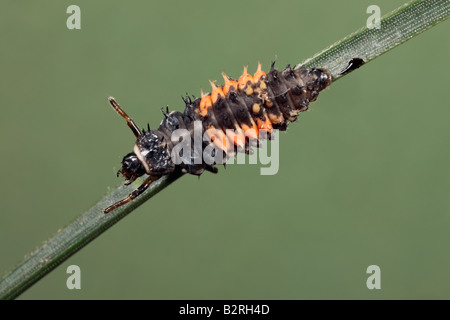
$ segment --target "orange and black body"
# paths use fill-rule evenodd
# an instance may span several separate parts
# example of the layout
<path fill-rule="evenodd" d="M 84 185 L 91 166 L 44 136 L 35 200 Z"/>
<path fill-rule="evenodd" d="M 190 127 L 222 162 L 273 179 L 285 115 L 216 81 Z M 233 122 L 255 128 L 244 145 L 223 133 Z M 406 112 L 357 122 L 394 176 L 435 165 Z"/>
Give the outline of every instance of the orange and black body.
<path fill-rule="evenodd" d="M 286 130 L 289 123 L 296 120 L 299 113 L 307 110 L 310 102 L 316 101 L 319 92 L 331 84 L 332 76 L 328 70 L 302 67 L 293 70 L 289 65 L 282 71 L 275 70 L 273 63 L 268 73 L 262 72 L 260 63 L 254 76 L 247 73 L 247 67 L 239 80 L 233 80 L 223 74 L 224 86 L 217 86 L 211 81 L 212 92 L 206 94 L 202 92 L 201 97 L 193 100 L 188 96 L 184 97 L 185 109 L 183 113 L 177 111 L 163 112 L 164 118 L 157 130 L 140 131 L 134 123 L 111 97 L 110 101 L 116 111 L 125 119 L 137 138 L 133 151 L 124 157 L 120 172 L 130 183 L 144 174 L 150 175 L 142 185 L 125 199 L 105 209 L 105 214 L 132 200 L 144 191 L 156 179 L 178 169 L 184 172 L 199 175 L 205 171 L 218 172 L 213 164 L 202 162 L 174 164 L 171 157 L 172 151 L 177 142 L 172 140 L 172 134 L 175 130 L 184 129 L 188 131 L 194 140 L 194 124 L 200 122 L 203 132 L 207 133 L 215 147 L 226 155 L 238 152 L 251 152 L 251 141 L 259 141 L 262 130 L 270 136 L 273 129 Z M 192 154 L 198 154 L 200 150 L 193 150 Z M 203 142 L 202 149 L 208 144 Z"/>

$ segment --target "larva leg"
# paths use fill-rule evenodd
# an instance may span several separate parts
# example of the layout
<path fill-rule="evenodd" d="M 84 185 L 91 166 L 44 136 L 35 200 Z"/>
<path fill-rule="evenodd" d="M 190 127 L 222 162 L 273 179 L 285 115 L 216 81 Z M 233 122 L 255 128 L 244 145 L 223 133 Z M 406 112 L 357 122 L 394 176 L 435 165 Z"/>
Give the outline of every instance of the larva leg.
<path fill-rule="evenodd" d="M 119 201 L 108 207 L 103 210 L 103 213 L 106 214 L 119 207 L 129 202 L 134 199 L 140 195 L 149 187 L 152 182 L 157 180 L 158 178 L 159 180 L 159 176 L 149 176 L 139 187 L 130 194 L 129 193 L 128 197 L 120 201 Z"/>

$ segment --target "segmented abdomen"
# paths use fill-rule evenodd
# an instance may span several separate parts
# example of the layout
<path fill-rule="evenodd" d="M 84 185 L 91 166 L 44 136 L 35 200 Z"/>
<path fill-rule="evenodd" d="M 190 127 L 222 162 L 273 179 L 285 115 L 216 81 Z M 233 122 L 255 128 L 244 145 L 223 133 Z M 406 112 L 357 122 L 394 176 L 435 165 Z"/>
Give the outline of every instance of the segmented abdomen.
<path fill-rule="evenodd" d="M 256 73 L 252 75 L 248 74 L 246 66 L 241 77 L 237 80 L 232 80 L 223 73 L 224 86 L 217 86 L 211 81 L 212 92 L 206 94 L 202 92 L 201 97 L 193 100 L 188 96 L 183 99 L 186 105 L 184 114 L 175 111 L 165 115 L 165 119 L 161 123 L 159 130 L 166 138 L 168 142 L 168 151 L 172 150 L 173 144 L 170 140 L 170 136 L 173 131 L 180 128 L 187 129 L 193 134 L 193 121 L 202 121 L 203 130 L 207 132 L 213 143 L 225 153 L 234 152 L 249 152 L 249 141 L 260 138 L 260 133 L 263 129 L 270 135 L 273 129 L 286 130 L 289 123 L 295 121 L 299 113 L 307 110 L 310 102 L 315 101 L 319 92 L 331 84 L 332 78 L 329 70 L 301 67 L 295 70 L 288 65 L 283 71 L 276 70 L 273 63 L 267 74 L 261 70 L 261 64 L 259 64 Z M 185 171 L 195 174 L 202 174 L 206 164 L 192 166 L 185 166 Z"/>

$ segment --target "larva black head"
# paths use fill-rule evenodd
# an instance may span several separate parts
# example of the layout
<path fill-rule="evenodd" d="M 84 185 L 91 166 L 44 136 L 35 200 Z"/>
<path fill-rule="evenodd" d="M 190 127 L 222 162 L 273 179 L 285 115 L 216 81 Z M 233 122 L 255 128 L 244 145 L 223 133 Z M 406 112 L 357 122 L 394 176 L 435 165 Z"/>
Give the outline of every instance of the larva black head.
<path fill-rule="evenodd" d="M 119 106 L 113 97 L 110 97 L 109 100 L 114 110 L 127 121 L 127 124 L 137 139 L 132 153 L 127 154 L 122 161 L 122 167 L 117 174 L 121 174 L 128 180 L 128 184 L 135 180 L 146 173 L 152 176 L 160 176 L 168 173 L 174 171 L 175 166 L 171 159 L 169 148 L 165 140 L 164 134 L 158 130 L 150 130 L 150 126 L 148 124 L 148 131 L 140 130 L 139 129 L 134 122 Z M 165 114 L 169 111 L 167 110 Z"/>
<path fill-rule="evenodd" d="M 170 148 L 165 140 L 165 135 L 163 132 L 151 130 L 149 126 L 147 132 L 138 128 L 134 122 L 120 107 L 112 96 L 108 99 L 115 111 L 126 120 L 127 124 L 137 139 L 133 151 L 125 156 L 122 161 L 122 168 L 118 171 L 118 175 L 121 174 L 129 181 L 125 184 L 129 184 L 146 173 L 149 175 L 138 188 L 131 193 L 125 198 L 109 206 L 103 210 L 105 214 L 133 200 L 145 191 L 150 185 L 154 181 L 163 175 L 175 170 L 175 166 L 171 159 Z M 162 113 L 168 113 L 168 110 Z"/>
<path fill-rule="evenodd" d="M 124 178 L 128 180 L 128 184 L 132 182 L 137 178 L 145 174 L 146 172 L 144 167 L 134 152 L 128 154 L 123 158 L 122 163 L 122 167 L 117 173 L 117 175 L 121 174 L 125 177 Z"/>
<path fill-rule="evenodd" d="M 151 175 L 164 175 L 174 170 L 175 166 L 171 158 L 169 147 L 167 144 L 164 134 L 158 130 L 150 130 L 148 131 L 143 131 L 141 135 L 138 138 L 134 147 L 133 152 L 144 169 L 144 173 Z"/>

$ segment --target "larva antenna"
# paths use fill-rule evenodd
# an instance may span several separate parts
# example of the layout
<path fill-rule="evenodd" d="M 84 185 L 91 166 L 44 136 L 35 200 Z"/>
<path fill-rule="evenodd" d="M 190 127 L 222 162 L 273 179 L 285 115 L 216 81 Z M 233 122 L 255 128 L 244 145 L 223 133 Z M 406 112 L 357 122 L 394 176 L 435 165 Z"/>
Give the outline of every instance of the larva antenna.
<path fill-rule="evenodd" d="M 123 110 L 118 104 L 113 97 L 109 97 L 108 99 L 114 110 L 127 121 L 127 124 L 132 131 L 136 138 L 138 138 L 141 134 L 141 132 L 137 126 L 134 122 Z"/>

